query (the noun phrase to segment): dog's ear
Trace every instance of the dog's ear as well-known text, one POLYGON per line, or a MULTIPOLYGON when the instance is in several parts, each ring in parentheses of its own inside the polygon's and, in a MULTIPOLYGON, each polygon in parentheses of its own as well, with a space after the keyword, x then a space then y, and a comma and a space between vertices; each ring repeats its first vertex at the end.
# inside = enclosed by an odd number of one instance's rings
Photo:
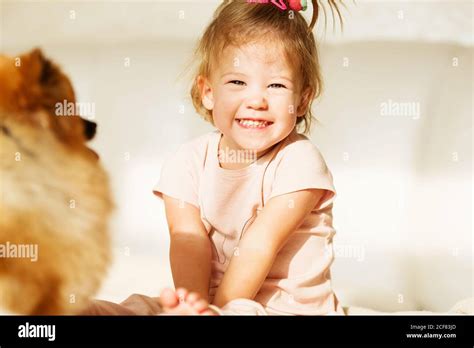
POLYGON ((28 110, 37 112, 29 112, 34 123, 44 128, 45 126, 51 129, 62 142, 78 145, 82 144, 86 141, 85 126, 82 119, 76 114, 77 110, 74 108, 73 114, 65 115, 61 113, 58 114, 58 105, 75 105, 76 101, 74 91, 70 81, 57 65, 45 57, 41 49, 37 48, 21 57, 22 65, 22 79, 24 83, 22 90, 29 105, 28 110))
POLYGON ((44 108, 52 112, 54 111, 56 103, 70 102, 75 104, 75 94, 72 86, 69 80, 54 63, 47 59, 39 48, 36 48, 27 55, 31 65, 30 70, 41 91, 41 103, 44 108))

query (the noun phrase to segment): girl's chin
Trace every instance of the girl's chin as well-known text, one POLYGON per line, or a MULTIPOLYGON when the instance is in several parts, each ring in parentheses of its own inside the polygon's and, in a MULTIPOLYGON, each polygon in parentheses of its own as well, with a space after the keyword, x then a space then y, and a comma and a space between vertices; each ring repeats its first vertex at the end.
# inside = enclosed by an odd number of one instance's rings
POLYGON ((227 142, 227 144, 233 143, 241 149, 254 150, 258 152, 265 151, 274 144, 278 142, 279 137, 275 133, 275 129, 271 127, 267 131, 259 132, 250 131, 243 129, 237 125, 237 127, 233 127, 228 129, 230 137, 232 138, 232 142, 227 142))
POLYGON ((244 150, 249 151, 255 152, 259 154, 267 151, 271 146, 271 142, 267 141, 259 141, 237 138, 239 139, 236 139, 235 143, 239 148, 244 150))

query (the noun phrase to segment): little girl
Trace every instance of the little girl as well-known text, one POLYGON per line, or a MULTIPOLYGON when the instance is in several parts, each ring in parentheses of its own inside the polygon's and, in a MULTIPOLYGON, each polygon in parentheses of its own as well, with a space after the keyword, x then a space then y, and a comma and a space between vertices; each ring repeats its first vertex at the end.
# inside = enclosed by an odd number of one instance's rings
MULTIPOLYGON (((197 112, 217 129, 184 144, 164 162, 160 178, 153 192, 164 201, 171 242, 170 261, 176 291, 165 289, 158 299, 135 294, 121 306, 148 308, 139 313, 216 314, 310 315, 345 314, 331 287, 330 267, 334 259, 332 241, 335 231, 332 225, 332 209, 335 192, 332 176, 318 148, 304 135, 296 131, 301 126, 305 135, 309 132, 312 118, 311 103, 320 93, 322 84, 317 51, 312 29, 300 13, 279 8, 283 2, 266 3, 251 1, 225 1, 216 11, 212 22, 205 31, 196 50, 199 66, 191 91, 192 100, 197 112)), ((299 6, 292 0, 289 5, 297 11, 299 6)), ((318 4, 314 0, 314 13, 317 18, 318 4)))

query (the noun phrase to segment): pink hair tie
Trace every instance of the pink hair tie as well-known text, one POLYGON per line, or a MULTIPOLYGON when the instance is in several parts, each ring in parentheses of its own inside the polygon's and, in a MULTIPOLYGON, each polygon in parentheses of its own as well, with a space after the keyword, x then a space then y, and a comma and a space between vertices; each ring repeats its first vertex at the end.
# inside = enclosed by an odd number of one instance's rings
MULTIPOLYGON (((307 8, 307 1, 305 0, 289 0, 289 6, 291 10, 297 11, 306 10, 307 8)), ((270 0, 271 3, 277 7, 282 10, 287 10, 287 6, 283 0, 270 0)))

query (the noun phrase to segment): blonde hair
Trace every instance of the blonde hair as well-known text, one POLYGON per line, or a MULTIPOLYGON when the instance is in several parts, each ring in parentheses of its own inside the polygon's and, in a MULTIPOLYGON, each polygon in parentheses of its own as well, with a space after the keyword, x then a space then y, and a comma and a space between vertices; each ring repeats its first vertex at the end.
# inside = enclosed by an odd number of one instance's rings
MULTIPOLYGON (((323 6, 318 4, 318 0, 313 0, 313 17, 310 26, 299 12, 282 11, 274 5, 242 0, 225 0, 215 11, 212 22, 208 25, 195 50, 193 60, 200 63, 194 74, 192 86, 190 91, 193 104, 197 112, 207 121, 214 125, 212 111, 205 108, 202 103, 201 93, 198 83, 198 76, 209 78, 219 56, 228 45, 239 46, 255 42, 277 42, 283 46, 288 61, 296 63, 299 69, 294 72, 299 73, 302 83, 300 91, 305 91, 309 87, 309 100, 306 114, 302 117, 298 117, 296 125, 303 124, 303 133, 309 134, 313 118, 316 122, 311 110, 312 101, 321 95, 323 83, 320 68, 317 47, 312 30, 317 20, 320 6, 325 11, 323 6)), ((342 18, 335 0, 328 0, 332 14, 336 9, 342 28, 342 18)))

